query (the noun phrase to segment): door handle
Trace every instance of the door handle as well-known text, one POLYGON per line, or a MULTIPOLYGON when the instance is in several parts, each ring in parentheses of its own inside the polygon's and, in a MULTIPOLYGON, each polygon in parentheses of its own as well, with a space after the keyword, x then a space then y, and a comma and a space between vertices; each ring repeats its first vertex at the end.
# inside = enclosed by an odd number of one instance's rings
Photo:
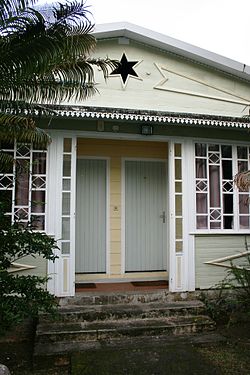
POLYGON ((164 219, 163 220, 163 223, 167 222, 166 221, 166 213, 164 210, 161 216, 160 214, 160 218, 164 219))

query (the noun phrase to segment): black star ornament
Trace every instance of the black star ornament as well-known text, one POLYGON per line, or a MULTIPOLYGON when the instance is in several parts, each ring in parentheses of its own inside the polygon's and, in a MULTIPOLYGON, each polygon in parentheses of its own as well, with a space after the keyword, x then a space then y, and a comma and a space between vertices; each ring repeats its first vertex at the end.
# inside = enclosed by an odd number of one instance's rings
POLYGON ((129 75, 130 76, 138 77, 137 73, 134 71, 133 66, 137 64, 139 62, 137 61, 128 61, 126 56, 124 52, 123 54, 118 67, 113 71, 109 74, 114 75, 120 75, 124 85, 125 85, 129 75))

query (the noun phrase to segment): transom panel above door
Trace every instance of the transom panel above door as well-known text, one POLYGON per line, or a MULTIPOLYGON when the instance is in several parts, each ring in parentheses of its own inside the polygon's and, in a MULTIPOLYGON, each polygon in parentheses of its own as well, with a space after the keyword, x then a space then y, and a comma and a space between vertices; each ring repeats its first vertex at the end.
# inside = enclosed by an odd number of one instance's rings
POLYGON ((76 273, 106 273, 106 247, 107 225, 107 160, 99 159, 84 159, 77 159, 76 178, 76 273))
POLYGON ((162 161, 125 160, 125 272, 165 271, 167 267, 167 203, 166 163, 162 161))

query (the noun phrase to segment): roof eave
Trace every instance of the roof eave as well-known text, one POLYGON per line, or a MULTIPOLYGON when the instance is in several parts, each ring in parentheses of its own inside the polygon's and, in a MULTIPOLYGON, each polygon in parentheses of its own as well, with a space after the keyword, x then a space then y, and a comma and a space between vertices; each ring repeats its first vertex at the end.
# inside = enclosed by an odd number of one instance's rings
POLYGON ((181 56, 211 67, 248 81, 250 81, 250 66, 222 56, 217 54, 170 37, 160 33, 149 30, 149 29, 125 22, 119 22, 115 23, 109 23, 96 26, 94 34, 97 39, 115 38, 124 37, 135 40, 135 41, 153 46, 181 56))
MULTIPOLYGON (((118 108, 89 107, 77 106, 66 106, 61 105, 57 106, 48 106, 50 109, 50 117, 53 112, 54 117, 73 118, 97 120, 112 120, 129 122, 146 123, 162 125, 178 125, 200 127, 218 128, 246 130, 250 129, 250 120, 248 119, 226 117, 206 115, 200 115, 189 113, 173 113, 154 111, 142 111, 118 108)), ((46 111, 42 111, 46 117, 46 111)), ((42 114, 37 111, 37 115, 42 114)))

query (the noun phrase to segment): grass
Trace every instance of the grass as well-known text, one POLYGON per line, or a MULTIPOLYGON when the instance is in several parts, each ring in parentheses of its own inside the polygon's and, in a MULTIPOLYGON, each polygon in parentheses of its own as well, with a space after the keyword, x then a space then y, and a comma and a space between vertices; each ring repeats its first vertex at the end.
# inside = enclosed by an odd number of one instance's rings
POLYGON ((223 328, 224 332, 228 336, 227 341, 222 343, 201 345, 180 344, 162 345, 162 343, 155 345, 153 339, 150 347, 143 346, 118 349, 94 351, 94 350, 83 353, 75 353, 71 359, 71 374, 76 375, 175 375, 238 375, 250 375, 250 325, 244 325, 243 330, 248 329, 249 337, 240 338, 230 334, 230 330, 223 328))
POLYGON ((233 343, 227 343, 226 345, 205 347, 197 349, 202 356, 206 362, 212 364, 217 370, 217 374, 222 374, 233 375, 242 374, 248 375, 250 372, 250 365, 249 361, 250 353, 250 347, 245 347, 241 345, 236 345, 233 343))

